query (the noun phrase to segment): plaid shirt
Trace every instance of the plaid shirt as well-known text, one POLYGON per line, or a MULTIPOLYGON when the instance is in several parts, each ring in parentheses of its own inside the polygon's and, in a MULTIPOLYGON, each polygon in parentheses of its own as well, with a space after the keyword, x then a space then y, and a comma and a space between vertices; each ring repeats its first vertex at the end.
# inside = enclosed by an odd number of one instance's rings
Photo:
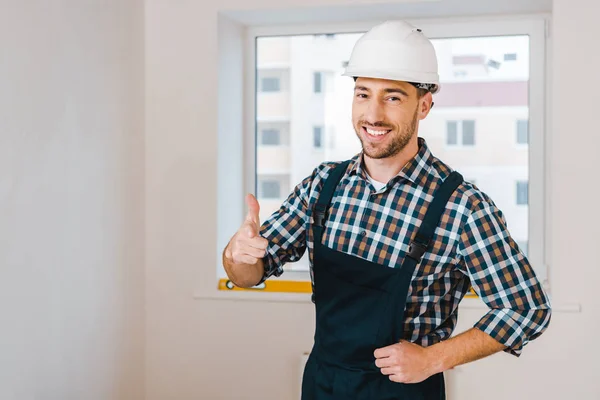
MULTIPOLYGON (((471 286, 490 309, 474 326, 507 347, 506 352, 519 356, 524 346, 543 332, 549 324, 551 314, 550 303, 529 262, 510 235, 503 214, 488 196, 470 183, 464 181, 452 195, 435 233, 431 247, 415 270, 407 299, 404 326, 404 339, 427 347, 449 337, 455 328, 459 303, 471 286)), ((411 239, 415 234, 438 187, 453 170, 431 154, 424 139, 419 138, 419 153, 380 190, 376 191, 367 178, 362 162, 362 152, 353 157, 332 200, 323 236, 323 244, 335 250, 394 268, 401 267, 411 239)), ((312 280, 313 241, 311 228, 312 212, 329 171, 337 163, 323 163, 298 185, 282 205, 261 227, 261 235, 269 241, 263 281, 273 275, 281 276, 284 263, 298 261, 308 247, 312 280)))

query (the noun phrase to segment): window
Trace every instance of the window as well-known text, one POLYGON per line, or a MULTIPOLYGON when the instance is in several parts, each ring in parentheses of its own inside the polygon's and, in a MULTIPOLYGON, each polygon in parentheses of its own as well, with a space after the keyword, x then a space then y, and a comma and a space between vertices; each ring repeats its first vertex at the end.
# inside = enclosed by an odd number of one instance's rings
POLYGON ((317 149, 321 149, 323 146, 323 128, 320 126, 317 126, 313 127, 313 147, 317 149))
POLYGON ((263 77, 261 83, 261 88, 262 92, 279 92, 280 90, 280 79, 276 77, 263 77))
POLYGON ((528 182, 526 181, 519 181, 517 182, 516 191, 516 204, 519 205, 527 205, 529 204, 528 195, 528 182))
MULTIPOLYGON (((268 148, 273 147, 289 146, 289 137, 290 125, 288 121, 277 121, 271 116, 267 115, 257 120, 256 124, 257 140, 257 151, 262 157, 263 152, 267 158, 269 153, 273 151, 268 148)), ((277 104, 277 102, 270 102, 273 104, 277 104)))
POLYGON ((314 93, 322 93, 322 73, 320 72, 314 72, 313 75, 313 89, 314 93))
POLYGON ((465 146, 471 146, 475 145, 475 121, 467 120, 469 121, 463 121, 462 126, 462 144, 465 146))
POLYGON ((504 54, 504 61, 516 61, 517 59, 517 54, 515 53, 506 53, 508 54, 504 54))
POLYGON ((259 197, 266 199, 279 199, 281 196, 281 186, 280 181, 276 180, 262 180, 261 183, 261 192, 259 197))
POLYGON ((263 130, 262 131, 262 137, 261 144, 264 145, 281 145, 281 135, 279 130, 275 129, 265 129, 263 130))
POLYGON ((274 210, 278 208, 281 203, 289 194, 292 188, 290 185, 290 175, 282 171, 281 173, 271 170, 272 171, 262 169, 257 176, 256 183, 256 196, 261 206, 260 217, 261 221, 264 221, 274 210))
POLYGON ((458 143, 458 123, 455 121, 448 121, 447 124, 447 144, 450 145, 457 145, 458 143))
POLYGON ((496 70, 500 69, 500 68, 502 64, 495 60, 492 59, 488 60, 488 67, 496 70))
POLYGON ((516 125, 517 127, 517 144, 521 144, 526 145, 530 142, 529 141, 528 135, 529 137, 528 128, 528 120, 518 120, 516 125))
MULTIPOLYGON (((435 156, 465 176, 477 176, 477 186, 490 196, 504 213, 514 240, 527 244, 528 257, 542 281, 546 278, 544 253, 546 180, 545 171, 546 40, 544 19, 508 19, 472 21, 459 24, 440 22, 420 26, 432 39, 439 60, 442 91, 434 96, 435 106, 426 119, 420 122, 419 135, 425 138, 435 156), (476 55, 482 62, 459 66, 464 73, 454 77, 453 56, 476 55), (516 146, 515 141, 523 143, 526 130, 528 146, 516 146)), ((233 99, 224 92, 220 104, 219 147, 219 185, 219 246, 221 250, 230 238, 229 232, 239 229, 241 213, 245 209, 244 194, 255 190, 260 203, 262 221, 278 209, 291 190, 321 162, 349 159, 360 150, 360 142, 356 139, 350 118, 351 99, 354 82, 341 74, 355 43, 368 25, 347 23, 338 30, 327 31, 323 26, 251 27, 238 35, 248 35, 247 46, 243 46, 249 62, 245 64, 243 87, 250 89, 250 95, 233 99), (280 147, 275 149, 261 144, 275 141, 261 136, 264 129, 280 129, 280 147), (279 92, 276 96, 260 95, 269 85, 279 92), (232 101, 243 113, 227 113, 232 101), (332 36, 315 40, 315 34, 332 36), (276 78, 270 85, 263 78, 276 78), (312 96, 326 91, 329 96, 312 96), (300 59, 290 54, 303 54, 300 59)), ((278 285, 287 280, 308 281, 308 252, 303 259, 285 266, 286 272, 278 281, 278 285)), ((218 79, 227 84, 236 78, 227 75, 226 67, 218 79)), ((218 277, 224 277, 221 266, 218 277)))
POLYGON ((463 121, 447 121, 447 137, 446 141, 447 145, 452 146, 456 146, 460 145, 465 146, 475 146, 475 120, 465 120, 463 121))

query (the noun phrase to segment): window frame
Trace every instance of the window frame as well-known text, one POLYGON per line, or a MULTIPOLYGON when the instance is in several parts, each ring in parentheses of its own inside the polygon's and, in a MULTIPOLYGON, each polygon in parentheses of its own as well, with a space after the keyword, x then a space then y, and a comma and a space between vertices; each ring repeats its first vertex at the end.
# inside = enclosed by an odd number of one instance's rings
MULTIPOLYGON (((547 31, 548 15, 528 15, 509 17, 483 17, 458 19, 454 18, 410 20, 421 28, 432 39, 496 36, 528 35, 530 39, 529 110, 529 204, 536 204, 529 207, 528 220, 529 233, 528 239, 530 259, 540 280, 548 287, 547 250, 545 246, 547 231, 546 176, 545 172, 546 156, 546 140, 547 130, 550 120, 546 112, 549 96, 547 70, 550 66, 547 31)), ((256 119, 256 96, 257 92, 256 69, 256 38, 263 36, 272 36, 353 33, 364 32, 380 21, 361 21, 363 22, 249 27, 242 30, 243 40, 238 50, 243 52, 244 61, 242 82, 244 91, 242 106, 244 115, 239 136, 242 141, 241 154, 227 153, 227 157, 242 157, 240 178, 242 187, 235 192, 255 193, 256 181, 256 148, 257 142, 256 119)), ((234 199, 230 197, 222 206, 232 205, 241 211, 227 214, 228 220, 223 222, 226 229, 221 229, 222 235, 217 242, 221 244, 228 241, 231 233, 227 229, 240 226, 241 220, 232 220, 245 213, 244 198, 234 199)), ((305 281, 309 279, 308 272, 286 271, 281 279, 305 281)), ((219 246, 217 253, 219 257, 223 246, 219 246)), ((226 165, 226 161, 220 161, 220 165, 226 165)), ((216 270, 223 270, 220 264, 216 270)))

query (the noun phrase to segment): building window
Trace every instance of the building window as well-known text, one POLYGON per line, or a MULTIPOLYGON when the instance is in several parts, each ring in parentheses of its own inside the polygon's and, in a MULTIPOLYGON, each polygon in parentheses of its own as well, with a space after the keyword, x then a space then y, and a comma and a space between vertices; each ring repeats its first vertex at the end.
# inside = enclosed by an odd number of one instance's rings
POLYGON ((504 54, 504 61, 516 61, 517 59, 517 54, 515 53, 506 53, 508 54, 504 54))
POLYGON ((281 184, 279 180, 265 180, 267 179, 261 181, 261 188, 262 190, 260 194, 260 198, 267 199, 279 199, 281 196, 281 184))
POLYGON ((265 129, 263 130, 262 131, 261 144, 264 145, 277 146, 281 145, 281 134, 279 130, 277 129, 265 129))
POLYGON ((323 146, 323 127, 319 126, 315 126, 314 128, 313 126, 313 147, 317 149, 321 149, 323 146))
POLYGON ((322 93, 322 73, 320 72, 314 72, 313 77, 313 89, 314 93, 322 93))
POLYGON ((528 205, 528 181, 518 181, 516 187, 516 204, 519 205, 528 205))
POLYGON ((528 130, 528 120, 518 120, 516 125, 517 127, 517 143, 520 144, 526 145, 529 143, 528 130))
POLYGON ((462 121, 447 121, 447 137, 446 141, 447 145, 452 146, 475 146, 475 120, 464 120, 462 121))
POLYGON ((501 63, 495 60, 491 59, 489 59, 487 64, 489 68, 492 68, 497 70, 501 67, 501 63))
POLYGON ((458 143, 458 123, 455 121, 447 121, 447 144, 450 145, 457 145, 458 143))
POLYGON ((462 146, 475 146, 475 121, 471 120, 462 121, 462 146))
POLYGON ((280 90, 280 79, 276 77, 264 77, 261 81, 261 91, 264 92, 279 92, 280 90))

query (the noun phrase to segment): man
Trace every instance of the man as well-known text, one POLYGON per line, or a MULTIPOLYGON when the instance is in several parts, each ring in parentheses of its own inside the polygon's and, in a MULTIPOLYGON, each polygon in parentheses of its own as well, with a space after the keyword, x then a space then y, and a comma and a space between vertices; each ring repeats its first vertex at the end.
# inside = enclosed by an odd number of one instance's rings
POLYGON ((358 40, 344 75, 355 78, 352 120, 363 151, 347 162, 325 162, 299 184, 277 211, 260 227, 258 201, 251 195, 247 195, 249 214, 224 251, 223 262, 230 280, 240 287, 252 287, 273 275, 280 276, 285 263, 299 260, 308 248, 316 314, 315 343, 304 372, 302 399, 445 399, 443 371, 503 351, 518 356, 527 343, 540 335, 549 324, 551 312, 548 299, 527 260, 509 234, 503 214, 486 194, 462 179, 461 175, 433 156, 424 140, 418 137, 419 122, 427 116, 433 105, 433 94, 440 90, 436 56, 432 44, 419 30, 403 21, 390 21, 373 28, 358 40), (490 309, 472 329, 449 339, 456 325, 458 305, 471 285, 490 309))

